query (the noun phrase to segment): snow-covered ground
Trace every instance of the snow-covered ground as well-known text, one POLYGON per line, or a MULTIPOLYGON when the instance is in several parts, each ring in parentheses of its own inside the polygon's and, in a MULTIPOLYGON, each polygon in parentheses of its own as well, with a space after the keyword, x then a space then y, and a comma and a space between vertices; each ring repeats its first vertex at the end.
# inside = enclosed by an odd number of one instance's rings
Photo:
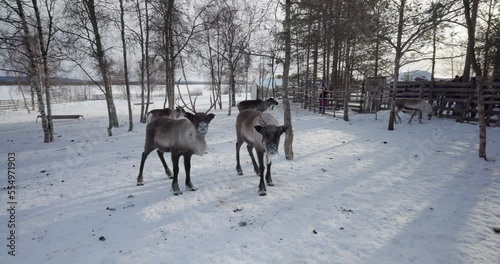
MULTIPOLYGON (((488 163, 478 158, 478 126, 436 118, 421 124, 398 124, 393 132, 387 130, 388 112, 381 112, 377 121, 373 115, 351 113, 349 122, 300 109, 300 105, 292 104, 294 160, 288 161, 284 157, 282 136, 279 156, 272 161, 274 187, 268 187, 268 196, 257 196, 258 179, 255 175, 245 147, 241 148, 244 176, 237 176, 235 169, 235 123, 237 109, 228 117, 227 109, 211 111, 216 114, 207 134, 208 150, 204 156, 193 156, 192 181, 199 191, 193 192, 184 191, 184 170, 182 164, 179 179, 184 195, 174 196, 171 192, 171 181, 167 179, 155 152, 147 159, 144 172, 145 186, 135 186, 145 135, 145 125, 138 123, 139 107, 134 108, 134 132, 128 132, 126 101, 116 101, 120 122, 111 138, 106 135, 107 118, 104 100, 53 105, 53 114, 82 114, 86 120, 55 120, 56 142, 44 145, 40 123, 35 123, 37 113, 6 111, 0 113, 1 162, 0 263, 320 263, 500 263, 500 235, 492 230, 500 225, 500 128, 488 128, 488 163), (15 182, 7 182, 9 153, 15 153, 15 182), (8 188, 13 184, 16 189, 15 204, 8 204, 8 188), (15 256, 8 255, 10 243, 15 243, 15 256), (10 232, 15 232, 15 239, 10 239, 10 232), (15 227, 9 226, 14 218, 15 227)), ((283 109, 281 104, 271 112, 283 121, 283 109)), ((208 108, 200 96, 198 111, 208 108)), ((157 101, 154 106, 159 107, 163 102, 157 101)), ((403 122, 409 117, 403 114, 403 122)))

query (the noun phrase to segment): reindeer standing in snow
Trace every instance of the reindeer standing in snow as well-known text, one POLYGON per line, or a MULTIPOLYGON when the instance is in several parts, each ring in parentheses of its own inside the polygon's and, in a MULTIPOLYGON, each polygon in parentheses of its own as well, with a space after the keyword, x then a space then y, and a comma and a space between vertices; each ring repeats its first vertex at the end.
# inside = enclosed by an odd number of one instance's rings
POLYGON ((430 120, 432 116, 433 108, 431 105, 422 99, 406 98, 395 99, 395 113, 396 117, 400 120, 398 121, 401 122, 401 119, 398 113, 405 108, 408 108, 413 110, 411 116, 411 117, 408 123, 411 124, 412 119, 417 112, 420 112, 419 117, 419 123, 423 123, 421 121, 421 117, 422 117, 421 113, 427 113, 428 115, 428 119, 430 120))
POLYGON ((144 148, 141 159, 139 174, 137 178, 137 186, 143 186, 143 170, 145 161, 147 157, 153 150, 157 149, 159 157, 168 176, 170 171, 163 156, 163 152, 171 152, 171 156, 173 164, 173 176, 172 189, 175 195, 182 194, 178 185, 179 161, 180 157, 184 156, 184 164, 186 175, 186 189, 192 191, 197 191, 193 185, 190 178, 191 160, 191 155, 204 155, 207 145, 205 140, 205 136, 208 131, 209 122, 216 116, 213 114, 207 114, 215 104, 205 112, 196 112, 193 105, 192 113, 186 112, 184 116, 188 119, 181 119, 159 118, 153 120, 146 126, 146 138, 144 148))
POLYGON ((247 149, 252 161, 254 167, 254 171, 260 176, 259 190, 258 192, 260 196, 264 196, 267 194, 264 182, 264 157, 266 158, 267 170, 265 178, 268 186, 274 186, 271 176, 271 157, 277 154, 279 145, 280 137, 288 128, 285 126, 280 126, 276 118, 271 114, 267 112, 261 112, 252 109, 248 109, 240 112, 237 117, 236 124, 237 141, 236 144, 236 159, 237 163, 236 170, 239 175, 243 174, 240 163, 240 157, 239 152, 241 147, 244 142, 247 144, 247 149), (256 151, 259 164, 257 165, 253 152, 254 147, 256 151))

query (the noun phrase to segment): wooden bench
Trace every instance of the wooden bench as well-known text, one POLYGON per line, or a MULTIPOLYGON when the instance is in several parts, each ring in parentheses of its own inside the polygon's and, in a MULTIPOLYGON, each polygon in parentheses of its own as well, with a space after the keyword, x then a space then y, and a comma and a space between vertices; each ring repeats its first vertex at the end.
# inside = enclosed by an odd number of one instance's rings
MULTIPOLYGON (((84 119, 83 115, 51 115, 52 119, 76 119, 80 120, 81 117, 84 121, 84 119)), ((38 115, 36 121, 37 123, 39 117, 40 119, 41 117, 41 115, 38 115)))
MULTIPOLYGON (((142 105, 142 103, 140 102, 136 103, 133 103, 133 106, 138 105, 142 105)), ((153 103, 155 102, 150 102, 149 101, 149 105, 155 104, 153 103)), ((148 103, 146 102, 145 101, 144 105, 147 105, 148 103)))

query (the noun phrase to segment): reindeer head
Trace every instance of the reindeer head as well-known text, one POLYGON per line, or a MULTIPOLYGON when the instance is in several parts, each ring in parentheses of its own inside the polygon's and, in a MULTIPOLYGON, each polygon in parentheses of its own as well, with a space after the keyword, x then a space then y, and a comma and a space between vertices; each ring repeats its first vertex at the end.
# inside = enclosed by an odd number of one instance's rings
POLYGON ((278 105, 278 102, 273 98, 268 98, 266 101, 271 105, 278 105))
POLYGON ((208 131, 208 126, 210 122, 215 116, 214 114, 201 113, 201 112, 193 114, 186 111, 185 116, 188 120, 190 120, 194 127, 196 128, 198 133, 202 134, 206 134, 208 131))
POLYGON ((268 125, 262 126, 263 125, 254 126, 254 127, 258 133, 259 132, 262 136, 263 143, 265 147, 266 151, 266 153, 270 155, 274 155, 278 153, 278 150, 280 139, 281 134, 285 132, 288 128, 285 126, 268 125))
POLYGON ((175 119, 178 119, 186 116, 186 112, 183 107, 179 106, 177 106, 174 111, 175 119))

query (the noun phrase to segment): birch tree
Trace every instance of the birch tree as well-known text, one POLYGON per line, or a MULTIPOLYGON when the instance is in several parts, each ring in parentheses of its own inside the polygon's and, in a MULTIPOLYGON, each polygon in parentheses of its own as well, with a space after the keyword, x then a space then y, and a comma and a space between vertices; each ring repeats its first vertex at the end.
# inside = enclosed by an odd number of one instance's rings
POLYGON ((133 121, 132 110, 130 94, 129 75, 128 70, 127 49, 127 45, 125 35, 125 23, 124 18, 125 12, 123 2, 123 0, 119 0, 120 10, 120 29, 122 45, 122 51, 124 63, 124 76, 126 89, 129 118, 129 127, 128 131, 132 131, 133 129, 133 121))
MULTIPOLYGON (((17 57, 12 53, 21 54, 28 63, 21 63, 26 67, 25 71, 36 94, 38 105, 38 110, 42 119, 42 128, 44 135, 44 143, 48 143, 53 141, 53 136, 51 123, 47 117, 46 103, 44 102, 43 87, 44 85, 48 87, 48 58, 47 51, 49 46, 44 40, 44 33, 42 29, 42 24, 37 2, 33 0, 31 6, 20 0, 16 0, 15 2, 2 0, 0 6, 4 8, 4 17, 0 17, 0 21, 8 27, 3 29, 8 34, 6 38, 2 33, 2 45, 12 57, 17 57), (32 21, 36 21, 33 27, 32 21)), ((50 96, 50 92, 46 92, 46 96, 50 96)))
MULTIPOLYGON (((112 88, 108 74, 109 64, 109 60, 106 55, 107 49, 103 40, 101 33, 110 22, 110 18, 106 13, 104 7, 105 3, 93 0, 73 0, 65 2, 65 10, 67 15, 66 19, 68 28, 65 32, 69 39, 67 41, 72 44, 68 48, 73 52, 78 51, 82 56, 82 53, 93 59, 105 89, 101 89, 105 95, 107 105, 108 119, 108 135, 112 137, 112 128, 119 126, 116 108, 114 104, 112 88)), ((81 57, 78 59, 70 59, 79 65, 87 74, 91 78, 88 70, 83 67, 84 63, 81 57)), ((101 87, 99 83, 94 80, 95 84, 101 87)))
POLYGON ((291 0, 285 0, 284 6, 285 10, 285 18, 283 22, 283 29, 285 45, 285 59, 283 69, 283 97, 284 119, 284 125, 288 128, 285 133, 284 150, 285 148, 285 157, 287 160, 291 160, 294 158, 293 147, 293 128, 291 118, 290 101, 289 103, 288 93, 289 73, 291 61, 291 0))
POLYGON ((479 4, 479 0, 463 0, 464 8, 464 12, 467 28, 468 37, 467 54, 473 54, 470 58, 471 64, 476 76, 476 79, 473 84, 476 85, 478 101, 479 130, 479 145, 478 154, 480 158, 487 160, 486 149, 486 143, 487 133, 485 121, 484 96, 483 85, 484 77, 480 66, 474 52, 475 46, 475 42, 476 20, 473 18, 477 17, 478 8, 479 4))

